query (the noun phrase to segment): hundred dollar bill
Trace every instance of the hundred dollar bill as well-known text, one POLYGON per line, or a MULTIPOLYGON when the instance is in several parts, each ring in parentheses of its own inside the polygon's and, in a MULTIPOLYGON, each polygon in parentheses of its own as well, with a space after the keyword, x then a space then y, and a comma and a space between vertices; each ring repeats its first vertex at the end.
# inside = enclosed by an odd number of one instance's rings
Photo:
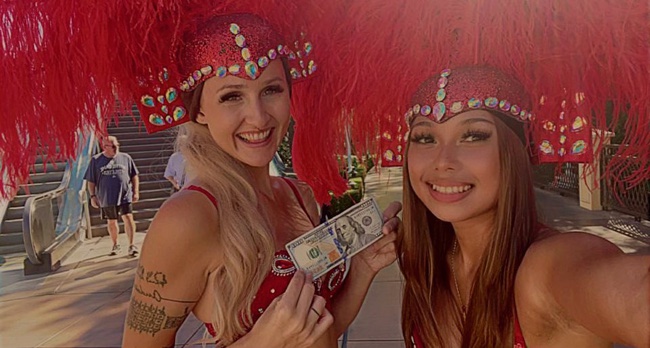
POLYGON ((287 244, 286 248, 297 268, 303 269, 312 273, 315 279, 321 276, 381 238, 382 234, 381 230, 383 225, 382 214, 375 200, 371 198, 355 205, 333 218, 287 244))

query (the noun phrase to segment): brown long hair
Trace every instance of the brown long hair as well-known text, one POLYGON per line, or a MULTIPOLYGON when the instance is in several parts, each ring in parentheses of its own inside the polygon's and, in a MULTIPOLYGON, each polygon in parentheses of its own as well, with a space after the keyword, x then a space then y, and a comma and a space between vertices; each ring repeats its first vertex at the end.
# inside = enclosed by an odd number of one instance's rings
MULTIPOLYGON (((252 325, 251 305, 257 291, 270 270, 273 258, 274 242, 269 221, 269 215, 260 203, 248 171, 244 164, 232 157, 216 144, 207 126, 195 122, 200 108, 200 99, 203 89, 203 83, 190 92, 182 92, 181 96, 192 121, 185 125, 183 130, 177 139, 177 147, 185 157, 189 176, 197 179, 214 195, 218 202, 219 226, 213 226, 218 233, 224 262, 215 272, 212 283, 207 284, 213 287, 215 307, 212 323, 216 333, 212 339, 223 345, 228 345, 246 333, 247 328, 252 325)), ((291 90, 291 80, 286 62, 283 60, 289 91, 291 90)))
POLYGON ((450 332, 461 338, 461 348, 503 347, 511 342, 514 301, 514 285, 516 273, 527 249, 533 241, 538 229, 535 201, 532 180, 531 168, 525 148, 515 133, 501 120, 501 116, 495 115, 498 139, 500 174, 495 224, 491 237, 481 259, 472 287, 466 320, 463 326, 458 309, 454 304, 449 278, 450 273, 447 258, 455 239, 452 225, 437 218, 429 211, 415 193, 410 183, 408 171, 408 158, 409 142, 404 166, 403 211, 403 230, 398 246, 398 259, 400 268, 406 280, 402 308, 402 331, 408 347, 415 328, 427 347, 444 347, 450 332), (455 322, 455 328, 443 328, 443 323, 455 322), (439 319, 444 317, 453 321, 439 319))

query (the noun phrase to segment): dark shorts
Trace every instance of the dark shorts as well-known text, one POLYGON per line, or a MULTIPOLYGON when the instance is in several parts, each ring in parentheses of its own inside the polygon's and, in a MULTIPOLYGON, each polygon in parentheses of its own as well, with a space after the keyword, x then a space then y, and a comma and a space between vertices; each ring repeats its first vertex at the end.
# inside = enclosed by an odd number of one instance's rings
POLYGON ((132 203, 128 203, 118 206, 110 206, 101 208, 101 219, 109 219, 111 220, 118 219, 119 215, 133 214, 133 207, 132 203))

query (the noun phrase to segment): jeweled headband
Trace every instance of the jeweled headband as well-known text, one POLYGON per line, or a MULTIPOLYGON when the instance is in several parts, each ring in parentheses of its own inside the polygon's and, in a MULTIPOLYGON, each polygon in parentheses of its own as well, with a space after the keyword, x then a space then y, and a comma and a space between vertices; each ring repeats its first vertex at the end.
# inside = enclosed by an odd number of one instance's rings
POLYGON ((522 86, 514 79, 496 69, 485 66, 473 66, 455 69, 445 69, 437 76, 429 79, 420 86, 412 99, 412 105, 405 114, 406 122, 409 126, 415 116, 420 115, 425 116, 438 123, 443 123, 452 117, 465 111, 476 109, 493 110, 509 116, 520 121, 532 120, 533 116, 529 111, 532 105, 522 86))
POLYGON ((179 95, 180 91, 188 92, 196 88, 199 84, 212 77, 224 77, 229 75, 252 80, 258 78, 266 67, 274 60, 285 57, 289 63, 291 76, 295 80, 300 80, 313 74, 317 68, 316 63, 311 58, 312 44, 302 38, 289 46, 271 26, 259 17, 249 14, 236 14, 214 17, 196 27, 196 29, 185 33, 176 57, 178 73, 182 76, 180 81, 173 82, 167 69, 160 73, 157 80, 145 87, 138 106, 144 120, 147 131, 151 134, 189 121, 188 112, 179 95))

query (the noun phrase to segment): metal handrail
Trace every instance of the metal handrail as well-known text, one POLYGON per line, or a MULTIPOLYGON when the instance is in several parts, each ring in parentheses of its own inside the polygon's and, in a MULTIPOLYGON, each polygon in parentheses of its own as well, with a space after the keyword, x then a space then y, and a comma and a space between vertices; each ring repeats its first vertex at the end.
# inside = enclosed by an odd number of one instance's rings
MULTIPOLYGON (((42 264, 40 258, 37 254, 36 248, 32 234, 33 219, 37 216, 37 208, 43 205, 36 204, 43 201, 49 200, 50 204, 53 199, 57 199, 61 197, 66 193, 70 178, 70 164, 67 163, 61 183, 56 189, 30 197, 26 201, 24 207, 22 224, 23 238, 27 255, 30 261, 34 264, 42 264)), ((50 213, 51 211, 51 204, 50 207, 50 213)))
MULTIPOLYGON (((23 227, 23 238, 26 252, 29 260, 32 264, 37 265, 42 264, 42 259, 39 254, 48 245, 41 245, 51 243, 58 237, 57 233, 58 215, 56 218, 52 211, 52 201, 61 202, 69 191, 72 175, 72 171, 79 168, 73 168, 69 161, 66 166, 62 180, 58 187, 53 190, 29 197, 24 204, 22 227, 23 227)), ((78 220, 74 221, 75 224, 79 223, 79 228, 83 228, 85 222, 86 228, 90 230, 89 212, 86 194, 86 183, 82 181, 80 189, 75 196, 79 199, 81 210, 78 215, 78 220)), ((87 132, 88 136, 86 146, 92 146, 92 149, 87 149, 90 155, 96 151, 95 137, 93 132, 87 132)), ((84 148, 80 148, 78 152, 80 158, 84 155, 82 152, 84 148)), ((64 208, 62 205, 58 214, 60 215, 64 208)), ((73 202, 65 201, 66 206, 73 202)), ((61 235, 67 233, 67 231, 63 231, 61 235)), ((80 137, 85 136, 80 133, 80 137)))

